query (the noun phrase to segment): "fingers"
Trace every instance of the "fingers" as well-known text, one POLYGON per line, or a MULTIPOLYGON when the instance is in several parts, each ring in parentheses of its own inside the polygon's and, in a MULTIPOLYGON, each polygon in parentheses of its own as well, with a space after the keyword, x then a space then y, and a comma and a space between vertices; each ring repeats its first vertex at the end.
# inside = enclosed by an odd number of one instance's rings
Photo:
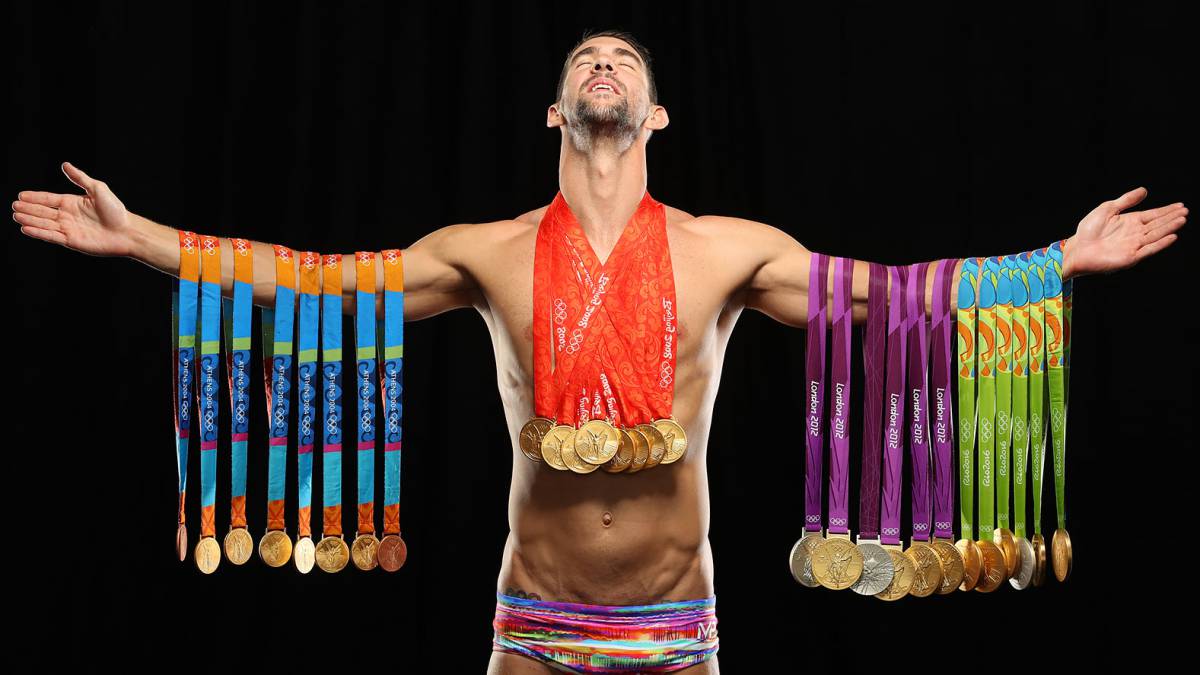
POLYGON ((1140 212, 1139 214, 1143 223, 1148 223, 1154 220, 1171 214, 1172 212, 1182 210, 1186 212, 1186 209, 1181 202, 1140 212))
POLYGON ((58 216, 58 209, 34 203, 19 201, 13 203, 12 207, 14 211, 53 220, 58 216))
POLYGON ((39 191, 23 191, 18 194, 19 201, 44 205, 55 208, 63 206, 68 195, 39 191))
POLYGON ((1170 234, 1154 242, 1141 247, 1136 253, 1134 263, 1135 264, 1143 259, 1160 251, 1169 246, 1177 240, 1178 235, 1174 234, 1170 234))
POLYGON ((56 220, 41 217, 22 212, 14 212, 13 217, 14 220, 24 226, 30 226, 42 229, 51 230, 57 232, 62 230, 61 226, 56 220))
POLYGON ((58 244, 65 245, 67 241, 66 237, 63 233, 43 228, 28 226, 21 226, 21 232, 33 238, 58 244))
POLYGON ((1186 220, 1185 216, 1169 216, 1157 220, 1151 223, 1147 232, 1143 234, 1139 241, 1140 246, 1144 246, 1159 240, 1165 236, 1178 230, 1185 224, 1186 220))
POLYGON ((1139 187, 1126 193, 1109 204, 1116 212, 1120 212, 1133 206, 1141 202, 1147 196, 1148 192, 1144 187, 1139 187))
POLYGON ((98 181, 92 178, 69 162, 64 162, 62 166, 63 171, 71 181, 83 189, 90 195, 95 197, 94 189, 96 189, 98 181))

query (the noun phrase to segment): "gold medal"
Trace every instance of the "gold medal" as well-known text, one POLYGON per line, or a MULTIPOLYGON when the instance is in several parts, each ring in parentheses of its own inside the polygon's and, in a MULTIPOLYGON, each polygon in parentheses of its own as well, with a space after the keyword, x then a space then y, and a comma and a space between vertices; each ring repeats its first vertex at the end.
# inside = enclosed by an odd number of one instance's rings
POLYGON ((1006 578, 1006 565, 1003 553, 999 546, 989 540, 980 540, 976 542, 980 550, 982 565, 981 576, 974 590, 985 593, 989 593, 999 588, 1006 578))
POLYGON ((1020 556, 1021 552, 1013 534, 1008 528, 1000 527, 994 528, 993 540, 1000 548, 1004 556, 1006 571, 1006 578, 1010 578, 1014 576, 1020 567, 1021 561, 1020 556))
POLYGON ((293 561, 298 571, 306 574, 311 571, 315 561, 315 546, 310 536, 305 536, 300 538, 295 544, 293 551, 293 561))
POLYGON ((377 552, 379 542, 373 533, 364 533, 357 536, 351 548, 351 557, 356 567, 364 571, 369 571, 373 569, 378 565, 377 552))
POLYGON ((536 462, 542 462, 541 447, 542 439, 549 430, 555 426, 553 421, 542 417, 534 417, 525 423, 519 433, 518 439, 520 448, 525 456, 536 462))
POLYGON ((315 555, 316 564, 325 572, 334 573, 343 569, 349 561, 350 554, 349 549, 341 535, 335 536, 324 536, 316 546, 315 555))
POLYGON ((789 567, 796 581, 806 587, 814 588, 821 585, 813 574, 812 557, 815 550, 824 540, 820 531, 807 532, 794 544, 789 556, 789 567))
POLYGON ((259 540, 258 553, 263 562, 272 567, 281 567, 290 560, 292 552, 292 543, 286 532, 282 530, 270 530, 259 540))
POLYGON ((678 460, 685 455, 688 443, 686 434, 682 426, 672 417, 655 420, 652 424, 663 434, 666 451, 660 463, 669 464, 678 460))
POLYGON ((636 458, 633 466, 631 467, 630 472, 640 471, 644 468, 650 468, 659 463, 666 453, 666 443, 664 435, 654 424, 646 423, 642 423, 636 427, 644 433, 649 443, 648 448, 648 455, 645 461, 639 465, 636 458))
POLYGON ((973 590, 978 584, 982 574, 982 554, 976 542, 968 538, 957 540, 955 547, 959 552, 963 561, 963 579, 958 590, 967 591, 973 590))
MULTIPOLYGON (((565 441, 560 448, 560 453, 562 462, 568 470, 578 474, 587 474, 599 468, 599 465, 590 463, 579 457, 575 450, 575 443, 572 441, 565 441)), ((582 428, 574 432, 574 437, 577 438, 583 433, 582 428)))
POLYGON ((543 437, 541 447, 541 458, 554 469, 566 471, 567 467, 563 462, 561 456, 561 447, 574 437, 574 427, 567 425, 555 425, 543 437))
POLYGON ((206 574, 210 574, 216 570, 219 564, 221 557, 221 550, 214 536, 205 536, 200 539, 195 548, 194 555, 194 560, 199 570, 206 574))
POLYGON ((407 548, 403 539, 397 534, 387 534, 380 542, 377 554, 380 567, 389 572, 395 572, 402 567, 407 557, 407 548))
POLYGON ((892 581, 884 590, 873 596, 886 601, 893 601, 905 597, 909 592, 913 584, 915 576, 915 569, 912 558, 906 555, 897 544, 881 544, 888 552, 891 557, 895 571, 892 581))
POLYGON ((862 575, 864 560, 859 548, 850 540, 850 534, 845 534, 830 534, 813 549, 811 566, 813 577, 823 586, 832 590, 842 590, 853 586, 862 575))
POLYGON ((186 525, 183 523, 179 523, 177 528, 176 543, 177 554, 181 562, 186 559, 187 547, 187 536, 186 525))
MULTIPOLYGON (((616 428, 606 421, 601 419, 594 419, 588 421, 576 430, 572 450, 575 456, 587 464, 591 464, 597 467, 607 462, 617 453, 620 442, 620 435, 616 428)), ((564 450, 564 464, 571 466, 566 459, 564 450)), ((579 473, 590 473, 590 469, 579 473)))
POLYGON ((940 591, 943 575, 940 558, 931 546, 926 541, 912 540, 908 549, 904 553, 912 560, 914 567, 914 578, 909 593, 916 597, 926 597, 940 591))
POLYGON ((1031 541, 1034 557, 1034 569, 1032 579, 1032 584, 1037 587, 1041 586, 1045 580, 1047 549, 1042 535, 1039 533, 1033 535, 1031 541))
POLYGON ((233 564, 241 565, 248 561, 253 551, 253 539, 244 526, 230 529, 223 541, 223 546, 226 558, 233 564))
POLYGON ((607 462, 602 467, 606 472, 613 473, 621 473, 631 465, 636 451, 636 440, 633 435, 639 432, 630 433, 630 429, 619 428, 620 442, 617 453, 607 462))
POLYGON ((1058 528, 1052 536, 1052 561, 1056 579, 1060 582, 1066 582, 1072 570, 1072 548, 1070 538, 1066 529, 1058 528))
POLYGON ((625 473, 634 473, 641 470, 646 464, 649 458, 652 441, 649 435, 643 429, 636 427, 631 427, 628 430, 634 442, 634 455, 629 465, 625 470, 625 473))
POLYGON ((942 579, 937 594, 946 594, 953 593, 963 582, 965 574, 965 568, 963 558, 961 553, 954 543, 947 539, 934 538, 930 545, 940 561, 942 570, 942 579))

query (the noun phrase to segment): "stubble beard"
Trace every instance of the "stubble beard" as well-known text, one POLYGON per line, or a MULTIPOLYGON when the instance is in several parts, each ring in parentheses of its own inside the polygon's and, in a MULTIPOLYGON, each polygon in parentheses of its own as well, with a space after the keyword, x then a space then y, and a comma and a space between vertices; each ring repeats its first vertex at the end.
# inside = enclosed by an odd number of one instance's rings
POLYGON ((595 105, 581 97, 576 101, 572 117, 567 126, 573 144, 580 153, 589 154, 601 143, 611 144, 619 155, 624 152, 637 140, 640 124, 633 118, 628 99, 622 98, 620 102, 612 105, 595 105))

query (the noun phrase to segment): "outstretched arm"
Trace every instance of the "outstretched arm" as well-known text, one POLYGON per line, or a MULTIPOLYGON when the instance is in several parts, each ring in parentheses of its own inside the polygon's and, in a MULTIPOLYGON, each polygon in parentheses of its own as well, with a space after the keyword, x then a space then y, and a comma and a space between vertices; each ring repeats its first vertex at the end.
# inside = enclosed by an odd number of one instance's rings
MULTIPOLYGON (((1143 211, 1125 211, 1143 200, 1147 194, 1146 188, 1137 188, 1114 200, 1100 204, 1082 219, 1075 234, 1064 241, 1064 280, 1088 274, 1108 273, 1127 268, 1172 244, 1179 236, 1174 233, 1186 223, 1187 210, 1181 202, 1143 211)), ((743 289, 746 305, 790 326, 806 328, 811 252, 789 235, 769 225, 740 219, 729 219, 737 230, 739 239, 747 243, 745 248, 753 271, 743 289)), ((855 260, 852 292, 854 324, 866 321, 869 284, 869 262, 855 260)), ((924 298, 927 313, 932 311, 934 274, 927 274, 924 298)), ((830 264, 827 302, 832 303, 834 268, 830 264)), ((951 307, 956 306, 958 283, 951 283, 951 307)), ((954 271, 956 279, 962 265, 960 260, 954 271)))
MULTIPOLYGON (((14 217, 26 235, 92 255, 131 257, 172 276, 178 275, 179 257, 178 230, 129 212, 106 184, 89 176, 69 163, 64 163, 63 169, 68 178, 85 191, 84 195, 23 191, 13 205, 14 217)), ((475 225, 457 224, 437 229, 403 250, 406 321, 414 321, 460 307, 470 307, 476 302, 480 291, 468 272, 464 258, 470 254, 468 231, 475 225)), ((275 295, 275 257, 271 244, 252 242, 254 256, 253 303, 262 306, 273 307, 275 295)), ((346 254, 342 265, 343 307, 345 314, 354 312, 355 284, 354 253, 346 254)), ((232 298, 233 278, 233 248, 229 239, 222 238, 222 294, 232 298)), ((377 289, 383 286, 381 256, 376 252, 377 289)), ((383 311, 380 293, 376 298, 377 313, 383 311)), ((298 273, 299 257, 293 255, 293 265, 298 273)))

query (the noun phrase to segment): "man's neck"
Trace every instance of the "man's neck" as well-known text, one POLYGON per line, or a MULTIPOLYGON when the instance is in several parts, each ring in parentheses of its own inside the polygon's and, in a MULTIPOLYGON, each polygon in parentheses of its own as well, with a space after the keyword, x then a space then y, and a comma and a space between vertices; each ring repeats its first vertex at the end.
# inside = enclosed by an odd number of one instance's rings
POLYGON ((576 149, 567 134, 563 134, 560 156, 559 184, 562 194, 601 260, 606 262, 607 256, 615 246, 625 226, 635 212, 646 190, 647 178, 645 139, 636 140, 623 154, 619 154, 608 139, 597 140, 590 153, 583 153, 576 149))

